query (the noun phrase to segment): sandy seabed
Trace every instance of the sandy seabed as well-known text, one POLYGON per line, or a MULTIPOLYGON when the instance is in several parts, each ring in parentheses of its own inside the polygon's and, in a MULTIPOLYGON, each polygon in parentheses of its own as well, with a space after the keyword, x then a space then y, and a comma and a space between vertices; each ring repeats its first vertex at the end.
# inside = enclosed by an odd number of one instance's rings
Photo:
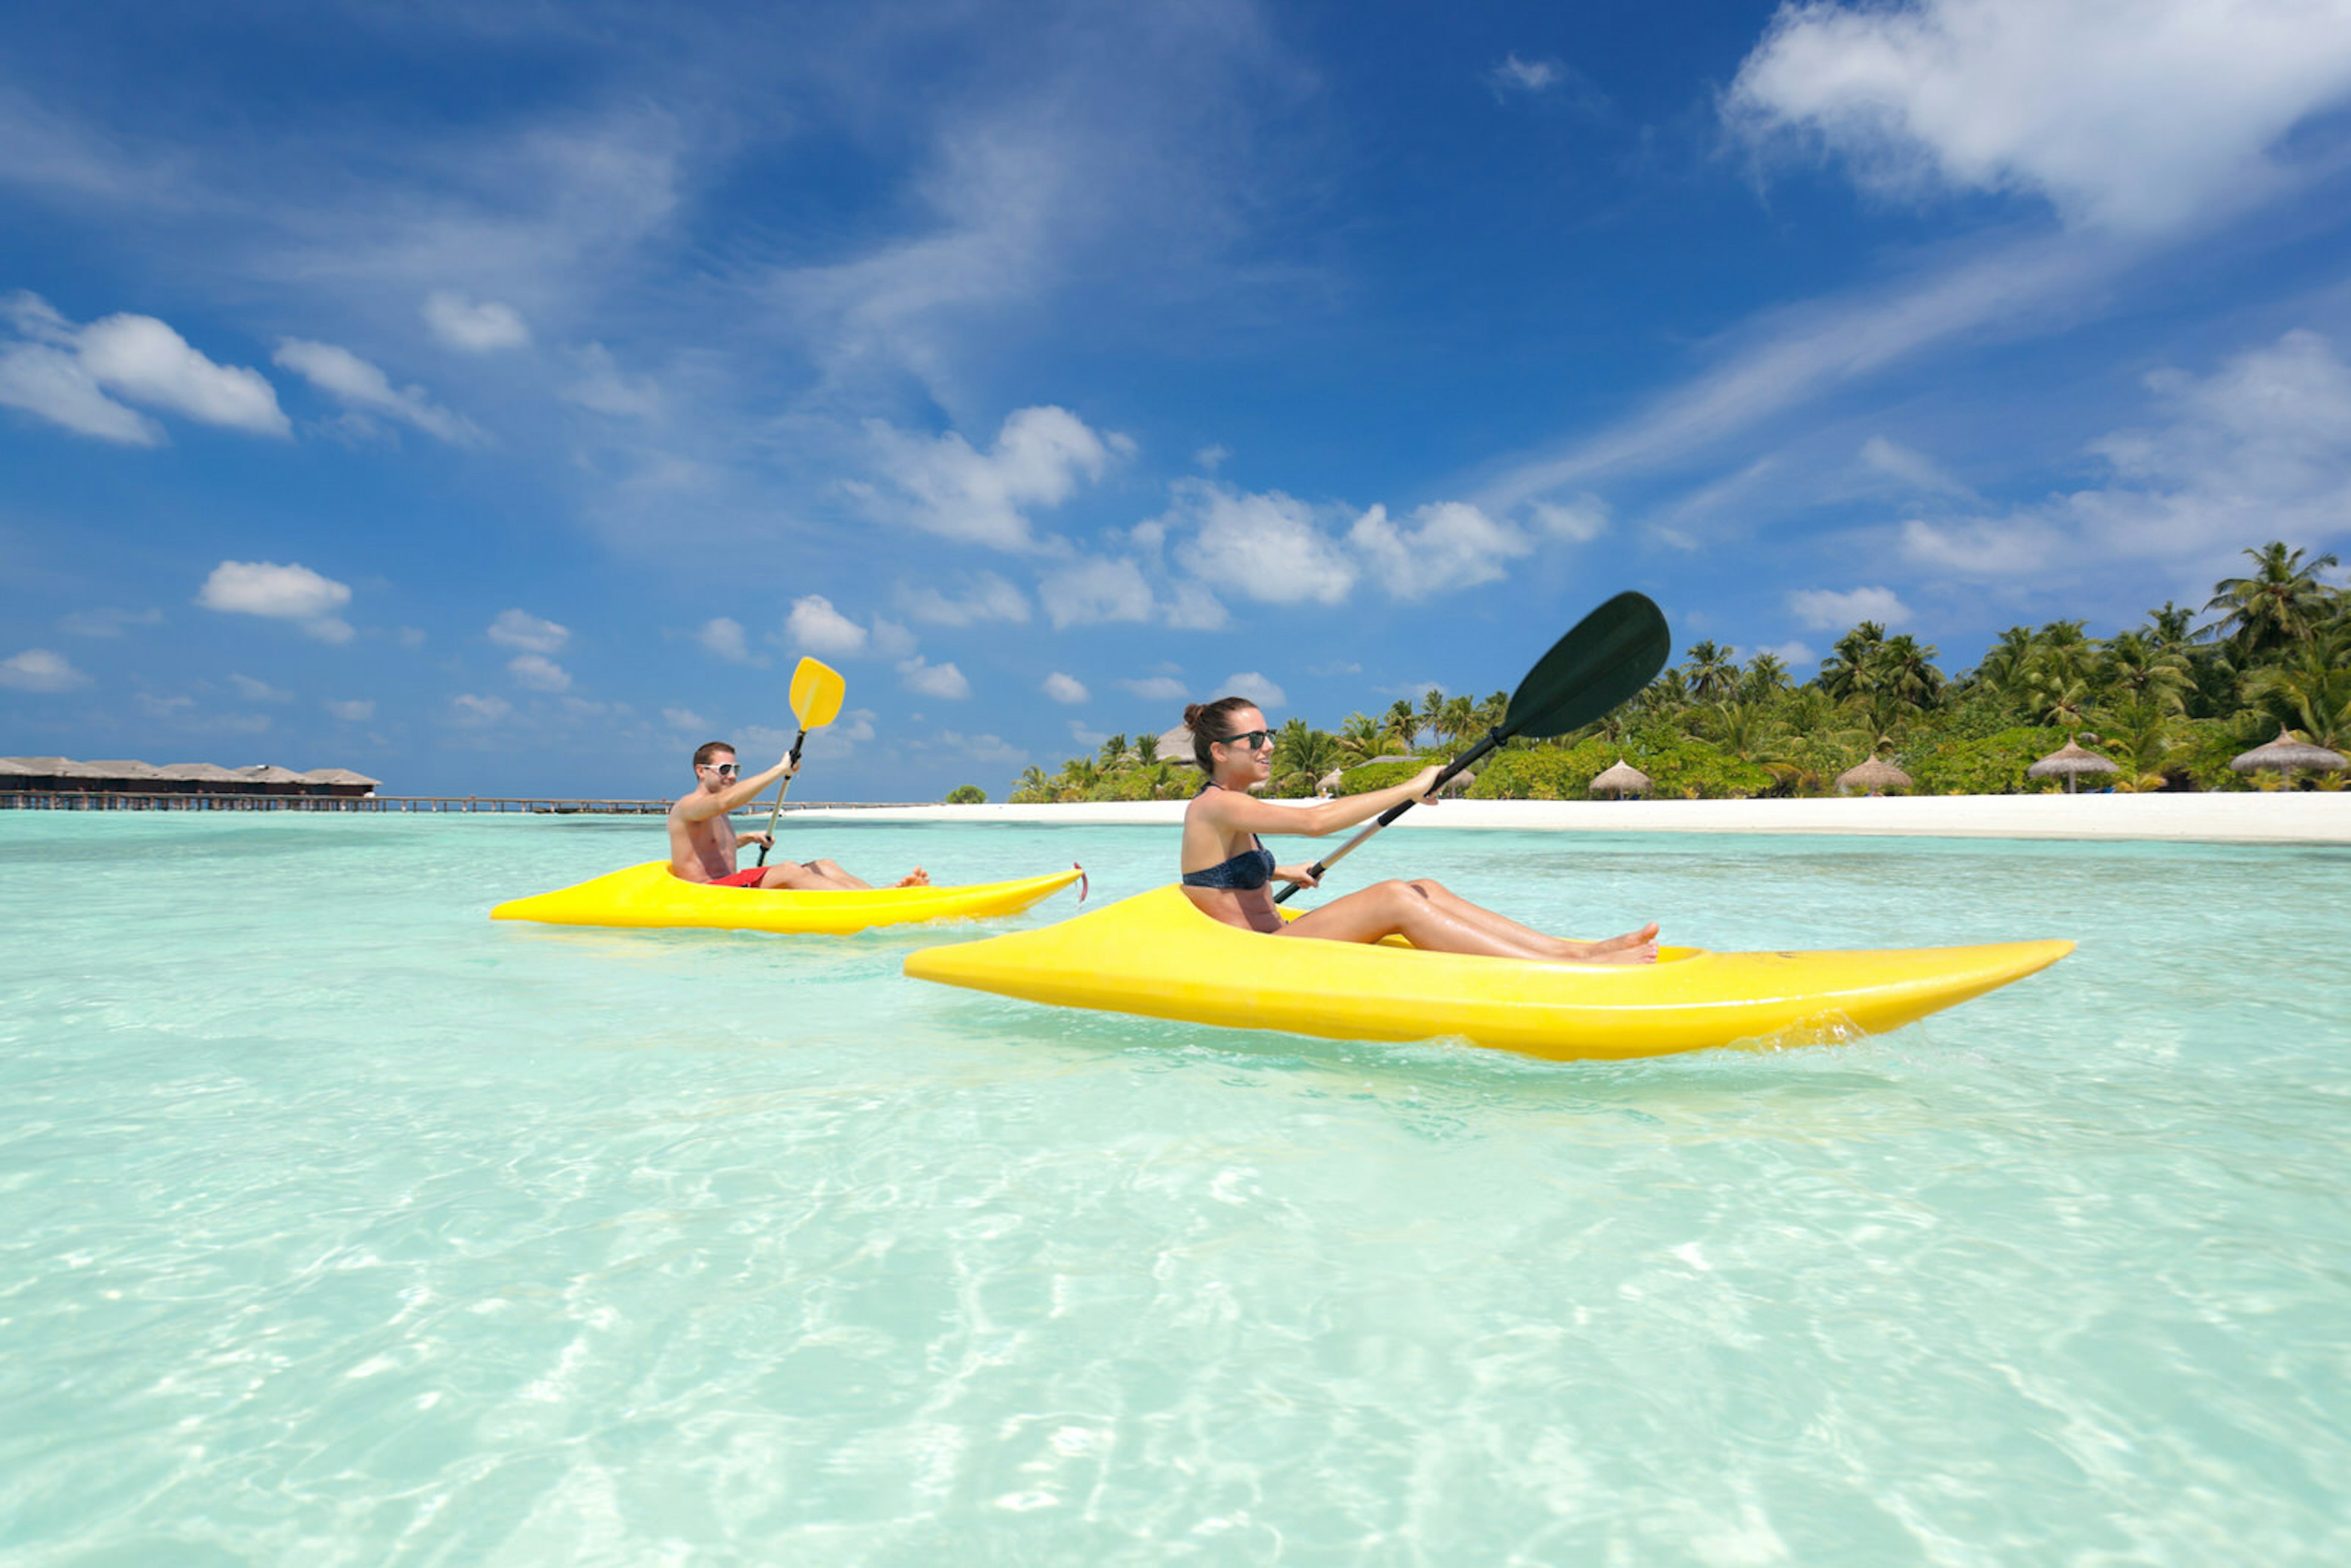
MULTIPOLYGON (((1527 801, 1452 800, 1407 813, 1395 827, 1627 832, 1691 832, 2351 844, 2351 791, 2275 792, 1907 797, 1734 800, 1527 801)), ((812 807, 799 814, 809 818, 1090 825, 1172 825, 1180 820, 1186 801, 1023 805, 812 807)))

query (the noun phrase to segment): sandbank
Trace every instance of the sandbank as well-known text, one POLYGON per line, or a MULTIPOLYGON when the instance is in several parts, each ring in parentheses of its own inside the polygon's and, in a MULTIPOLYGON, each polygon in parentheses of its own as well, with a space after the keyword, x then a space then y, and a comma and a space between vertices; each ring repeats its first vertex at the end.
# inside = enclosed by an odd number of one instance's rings
MULTIPOLYGON (((1449 800, 1409 812, 1395 825, 1400 828, 1625 832, 1668 832, 2072 840, 2136 840, 2249 843, 2351 843, 2351 792, 2262 792, 1905 797, 1737 800, 1528 801, 1449 800)), ((1186 803, 1176 801, 1018 805, 810 807, 799 817, 872 821, 1087 825, 1172 825, 1179 821, 1186 803)))

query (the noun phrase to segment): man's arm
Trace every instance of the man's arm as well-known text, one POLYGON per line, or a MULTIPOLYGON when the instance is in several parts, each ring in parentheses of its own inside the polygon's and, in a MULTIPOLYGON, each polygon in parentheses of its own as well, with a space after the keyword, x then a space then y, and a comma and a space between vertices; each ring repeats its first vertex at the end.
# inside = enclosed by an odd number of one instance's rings
POLYGON ((701 822, 713 817, 725 815, 757 798, 774 781, 797 771, 797 765, 788 756, 768 769, 756 776, 740 779, 734 784, 713 795, 695 794, 677 807, 678 814, 689 822, 701 822))

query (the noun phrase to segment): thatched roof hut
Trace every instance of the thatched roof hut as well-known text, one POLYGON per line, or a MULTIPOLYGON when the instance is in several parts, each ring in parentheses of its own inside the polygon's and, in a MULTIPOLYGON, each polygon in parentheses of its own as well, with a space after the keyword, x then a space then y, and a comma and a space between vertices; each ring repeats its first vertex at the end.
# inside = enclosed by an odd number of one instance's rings
POLYGON ((1445 783, 1439 791, 1442 797, 1458 797, 1466 794, 1476 781, 1475 770, 1465 768, 1445 783))
POLYGON ((1889 789, 1912 788, 1913 780, 1907 774, 1889 761, 1873 757, 1838 776, 1834 783, 1840 791, 1859 789, 1872 794, 1878 794, 1889 789))
POLYGON ((2078 737, 2073 737, 2062 748, 2041 758, 2027 768, 2027 777, 2032 779, 2064 778, 2068 794, 2076 793, 2078 778, 2085 774, 2115 774, 2120 770, 2117 765, 2109 759, 2083 748, 2078 744, 2078 737))
POLYGON ((2275 770, 2289 776, 2298 769, 2330 771, 2346 768, 2346 758, 2330 749, 2294 739, 2290 732, 2282 725, 2278 738, 2235 757, 2229 766, 2242 774, 2262 769, 2275 770))
POLYGON ((1197 767, 1194 753, 1194 737, 1188 727, 1181 724, 1160 734, 1156 755, 1158 760, 1179 766, 1197 767))
POLYGON ((1633 767, 1621 757, 1619 761, 1594 778, 1588 787, 1589 792, 1595 795, 1605 793, 1613 799, 1621 799, 1627 795, 1643 795, 1651 788, 1653 781, 1650 776, 1633 767))
POLYGON ((270 794, 297 794, 308 792, 312 783, 304 775, 275 765, 260 764, 232 770, 236 778, 270 794))
POLYGON ((1318 793, 1324 795, 1333 794, 1343 787, 1344 769, 1333 768, 1321 778, 1316 786, 1318 793))

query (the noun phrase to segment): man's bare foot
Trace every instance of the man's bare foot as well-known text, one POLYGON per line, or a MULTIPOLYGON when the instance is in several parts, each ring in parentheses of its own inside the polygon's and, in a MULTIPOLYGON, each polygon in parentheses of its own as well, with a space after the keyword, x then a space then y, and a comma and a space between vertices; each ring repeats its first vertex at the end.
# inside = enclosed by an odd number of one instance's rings
POLYGON ((930 884, 930 880, 927 872, 918 867, 892 885, 895 887, 922 886, 930 884))
POLYGON ((1637 931, 1602 941, 1583 945, 1584 950, 1579 961, 1589 963, 1645 964, 1656 962, 1658 925, 1653 921, 1637 931))

